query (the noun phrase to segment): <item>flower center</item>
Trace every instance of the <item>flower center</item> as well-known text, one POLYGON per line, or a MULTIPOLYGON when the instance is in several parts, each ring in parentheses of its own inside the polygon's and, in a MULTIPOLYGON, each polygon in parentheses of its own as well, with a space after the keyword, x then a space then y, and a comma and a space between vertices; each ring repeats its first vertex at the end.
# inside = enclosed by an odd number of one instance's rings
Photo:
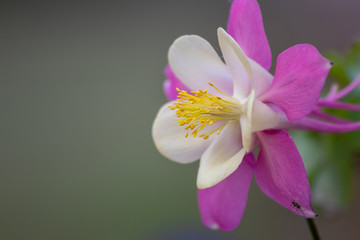
POLYGON ((210 135, 216 132, 219 135, 224 127, 234 121, 239 120, 240 116, 242 113, 242 106, 239 101, 222 92, 211 83, 208 84, 226 97, 215 96, 207 92, 207 90, 199 90, 190 94, 186 91, 177 89, 178 93, 178 102, 174 102, 174 106, 168 106, 172 110, 176 110, 176 116, 181 119, 177 121, 179 126, 185 126, 185 130, 187 130, 185 137, 189 137, 189 131, 194 137, 198 136, 204 139, 208 139, 210 135), (223 122, 226 121, 224 124, 208 132, 199 134, 198 133, 206 127, 219 122, 223 122))

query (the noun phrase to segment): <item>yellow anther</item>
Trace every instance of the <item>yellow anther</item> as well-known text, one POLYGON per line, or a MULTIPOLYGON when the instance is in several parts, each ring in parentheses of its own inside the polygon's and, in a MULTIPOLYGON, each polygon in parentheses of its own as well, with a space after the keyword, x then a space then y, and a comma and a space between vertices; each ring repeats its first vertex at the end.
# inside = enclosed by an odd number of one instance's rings
POLYGON ((209 93, 205 90, 192 91, 191 94, 177 88, 178 96, 177 102, 175 102, 173 106, 168 106, 172 110, 176 110, 176 116, 179 118, 178 123, 179 126, 185 126, 185 130, 187 130, 185 137, 189 137, 189 130, 194 137, 198 136, 206 140, 214 133, 220 134, 223 128, 231 122, 239 120, 240 116, 242 113, 242 108, 238 101, 229 96, 218 89, 213 84, 209 83, 209 85, 226 97, 215 96, 209 93), (218 122, 225 122, 222 126, 216 128, 212 127, 210 131, 206 133, 198 134, 201 131, 207 127, 209 127, 218 122))

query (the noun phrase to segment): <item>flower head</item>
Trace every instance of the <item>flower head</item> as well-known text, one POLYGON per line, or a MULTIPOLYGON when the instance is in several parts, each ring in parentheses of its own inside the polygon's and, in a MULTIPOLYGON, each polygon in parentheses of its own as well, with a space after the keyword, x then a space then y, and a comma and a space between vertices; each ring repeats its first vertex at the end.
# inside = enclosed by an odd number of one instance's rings
POLYGON ((168 78, 164 86, 165 92, 171 101, 161 108, 154 122, 152 131, 155 144, 160 152, 166 157, 176 162, 187 163, 200 159, 200 163, 197 181, 199 202, 203 221, 209 228, 219 228, 223 230, 232 230, 240 223, 245 207, 250 183, 254 174, 257 182, 262 191, 275 201, 299 215, 307 218, 317 216, 311 207, 311 199, 310 188, 301 156, 286 129, 291 128, 304 128, 311 114, 318 110, 320 93, 331 65, 312 45, 302 44, 291 47, 279 55, 274 76, 268 72, 271 64, 271 53, 263 27, 261 13, 256 0, 234 0, 231 7, 227 32, 221 28, 218 29, 218 38, 224 63, 208 42, 199 36, 191 35, 182 36, 173 43, 168 53, 169 65, 165 71, 168 78), (256 148, 261 148, 256 160, 252 151, 256 148))

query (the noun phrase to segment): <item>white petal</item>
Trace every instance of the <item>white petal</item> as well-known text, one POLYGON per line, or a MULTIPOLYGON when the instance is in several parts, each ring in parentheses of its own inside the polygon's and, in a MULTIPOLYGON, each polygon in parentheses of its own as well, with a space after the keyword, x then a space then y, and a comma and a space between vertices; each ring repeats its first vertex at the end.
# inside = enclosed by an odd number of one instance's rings
POLYGON ((184 130, 184 126, 178 126, 178 120, 176 116, 175 111, 168 108, 173 103, 171 102, 164 105, 159 111, 154 121, 152 129, 152 135, 156 146, 160 153, 171 160, 181 163, 190 163, 196 160, 200 159, 201 156, 208 147, 212 141, 212 135, 209 139, 205 140, 199 137, 195 137, 195 138, 190 135, 189 137, 185 138, 186 130, 184 130))
POLYGON ((234 83, 234 92, 233 96, 237 98, 243 99, 247 97, 250 91, 251 85, 252 74, 251 67, 246 56, 240 47, 237 43, 231 36, 227 34, 225 30, 221 28, 218 28, 218 38, 220 47, 224 58, 226 63, 229 68, 230 72, 231 72, 234 83))
POLYGON ((218 183, 223 180, 236 170, 240 164, 245 154, 245 150, 242 148, 241 137, 242 139, 240 126, 238 122, 234 122, 225 127, 219 136, 216 137, 213 142, 205 152, 201 158, 199 170, 197 180, 197 187, 200 189, 212 187, 218 183))
POLYGON ((252 125, 253 121, 253 105, 255 98, 255 92, 256 91, 252 90, 248 98, 246 108, 245 107, 246 114, 241 116, 240 119, 241 128, 242 132, 242 139, 244 148, 246 152, 249 152, 251 149, 252 138, 251 140, 253 129, 252 125))
POLYGON ((265 92, 270 86, 272 82, 273 78, 273 77, 269 72, 256 62, 248 57, 248 60, 251 66, 252 72, 252 88, 255 90, 256 96, 259 96, 265 92))
POLYGON ((255 132, 278 127, 280 122, 280 115, 270 107, 267 105, 256 99, 255 100, 253 104, 252 119, 252 131, 255 132))
POLYGON ((218 95, 219 93, 208 85, 208 81, 212 83, 218 88, 227 94, 232 95, 233 91, 233 85, 230 73, 227 68, 211 45, 204 39, 195 35, 185 35, 176 40, 169 49, 168 56, 169 63, 176 76, 191 90, 194 91, 208 89, 209 93, 218 95))

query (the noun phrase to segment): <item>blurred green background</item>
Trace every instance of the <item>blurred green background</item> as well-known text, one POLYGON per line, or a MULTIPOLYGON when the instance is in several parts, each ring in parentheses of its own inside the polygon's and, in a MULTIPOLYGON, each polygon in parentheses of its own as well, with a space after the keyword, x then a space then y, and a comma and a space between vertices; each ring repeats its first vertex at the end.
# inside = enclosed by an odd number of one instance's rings
MULTIPOLYGON (((163 69, 167 62, 167 51, 173 40, 184 34, 197 34, 209 40, 217 50, 216 27, 226 27, 230 2, 225 0, 152 1, 1 1, 0 6, 0 83, 0 143, 0 239, 174 239, 182 233, 195 231, 216 236, 220 239, 310 239, 305 221, 270 200, 253 183, 244 217, 238 229, 230 233, 213 232, 202 226, 197 207, 195 182, 198 164, 182 165, 168 161, 157 152, 151 139, 151 125, 157 111, 166 100, 162 91, 163 69)), ((279 53, 292 45, 305 42, 314 44, 323 53, 330 49, 345 51, 360 33, 360 2, 356 0, 319 0, 315 1, 259 0, 263 15, 265 28, 272 50, 274 62, 279 53)), ((358 163, 354 167, 355 174, 352 203, 347 211, 328 218, 320 216, 317 221, 323 239, 357 239, 360 234, 358 219, 360 212, 360 172, 358 163)), ((329 151, 324 148, 306 151, 307 161, 311 161, 312 151, 329 151)))

